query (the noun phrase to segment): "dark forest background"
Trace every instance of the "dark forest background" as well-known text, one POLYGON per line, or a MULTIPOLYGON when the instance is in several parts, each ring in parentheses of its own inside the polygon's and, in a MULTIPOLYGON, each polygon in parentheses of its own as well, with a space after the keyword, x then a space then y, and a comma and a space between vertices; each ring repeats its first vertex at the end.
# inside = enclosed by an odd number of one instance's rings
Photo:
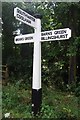
POLYGON ((41 14, 42 15, 41 24, 42 28, 41 26, 42 31, 52 30, 57 29, 66 28, 70 28, 72 32, 72 35, 70 39, 61 41, 47 42, 42 43, 42 48, 41 46, 42 52, 42 56, 41 60, 42 64, 42 82, 46 87, 50 87, 58 89, 62 91, 75 92, 76 96, 80 96, 80 3, 72 2, 73 3, 62 2, 64 3, 44 2, 18 3, 19 2, 14 3, 3 2, 2 5, 2 23, 3 21, 2 28, 2 63, 3 65, 7 64, 8 68, 9 76, 8 82, 11 84, 14 83, 19 83, 19 81, 22 85, 24 83, 27 85, 31 85, 32 80, 33 62, 33 44, 29 43, 30 44, 22 44, 18 45, 14 44, 14 38, 19 32, 20 30, 20 34, 27 34, 32 33, 34 32, 33 28, 30 27, 18 21, 14 18, 13 12, 15 7, 19 7, 27 12, 33 16, 37 13, 41 14))

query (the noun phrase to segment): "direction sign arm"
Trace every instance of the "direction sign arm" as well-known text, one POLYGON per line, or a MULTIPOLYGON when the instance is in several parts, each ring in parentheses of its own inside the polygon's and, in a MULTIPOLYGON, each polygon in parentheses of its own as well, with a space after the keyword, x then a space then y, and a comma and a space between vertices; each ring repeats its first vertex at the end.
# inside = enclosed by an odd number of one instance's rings
POLYGON ((36 28, 36 18, 33 16, 29 14, 21 9, 17 7, 15 8, 14 9, 14 17, 18 20, 34 28, 36 28))

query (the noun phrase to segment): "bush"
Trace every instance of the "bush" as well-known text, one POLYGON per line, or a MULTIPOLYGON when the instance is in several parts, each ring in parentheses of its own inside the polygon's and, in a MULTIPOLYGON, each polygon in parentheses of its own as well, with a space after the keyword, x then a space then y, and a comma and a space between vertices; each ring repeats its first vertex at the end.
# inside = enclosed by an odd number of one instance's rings
POLYGON ((26 59, 22 59, 19 57, 17 58, 13 57, 9 57, 7 61, 8 68, 10 79, 11 77, 10 82, 14 82, 17 78, 17 82, 20 78, 20 80, 23 79, 25 84, 27 84, 25 83, 29 81, 29 83, 31 83, 32 75, 32 68, 31 59, 30 61, 26 59))
POLYGON ((21 73, 21 69, 22 65, 21 60, 20 58, 10 57, 9 57, 7 61, 8 68, 9 74, 10 77, 14 76, 15 77, 19 77, 21 73))
POLYGON ((61 91, 65 91, 66 90, 66 86, 62 78, 63 77, 58 76, 55 80, 54 82, 56 89, 60 89, 61 91))
POLYGON ((80 95, 80 82, 79 82, 75 90, 75 94, 78 98, 80 95))
POLYGON ((62 111, 59 112, 58 116, 59 120, 77 120, 77 118, 72 114, 70 109, 64 108, 63 107, 62 111))
POLYGON ((56 114, 55 116, 55 112, 53 108, 54 107, 52 107, 48 105, 43 104, 42 106, 41 113, 41 118, 52 118, 50 117, 55 118, 56 114))

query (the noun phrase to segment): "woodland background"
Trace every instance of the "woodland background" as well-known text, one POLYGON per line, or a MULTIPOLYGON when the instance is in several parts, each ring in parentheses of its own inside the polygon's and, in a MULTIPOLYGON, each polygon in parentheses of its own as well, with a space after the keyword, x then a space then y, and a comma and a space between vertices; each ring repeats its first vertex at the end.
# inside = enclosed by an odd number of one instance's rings
POLYGON ((41 31, 45 31, 50 30, 65 28, 70 28, 72 32, 72 37, 68 40, 50 42, 46 42, 42 43, 42 48, 41 46, 42 52, 42 78, 43 98, 42 111, 40 116, 36 116, 42 118, 60 118, 60 117, 68 119, 73 118, 78 118, 80 115, 80 105, 79 101, 80 91, 80 3, 71 3, 65 2, 61 3, 47 2, 32 2, 26 3, 22 2, 18 3, 19 2, 13 3, 3 2, 2 5, 2 23, 3 21, 2 28, 2 63, 3 65, 7 64, 8 68, 9 76, 8 81, 6 85, 3 85, 3 117, 6 112, 10 112, 11 114, 10 118, 11 117, 20 118, 18 117, 28 118, 32 118, 31 111, 31 85, 32 81, 33 61, 33 44, 25 44, 15 45, 14 42, 14 38, 16 35, 34 33, 34 29, 18 21, 14 18, 13 12, 15 7, 19 7, 27 12, 33 16, 37 13, 42 14, 41 25, 42 26, 41 31))

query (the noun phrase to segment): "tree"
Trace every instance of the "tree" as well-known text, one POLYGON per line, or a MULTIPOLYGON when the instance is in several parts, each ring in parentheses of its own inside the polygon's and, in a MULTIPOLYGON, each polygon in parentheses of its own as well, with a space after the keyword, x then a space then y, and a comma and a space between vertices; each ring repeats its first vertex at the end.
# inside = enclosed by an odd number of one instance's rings
MULTIPOLYGON (((79 61, 77 64, 76 57, 76 53, 79 59, 79 53, 80 49, 79 48, 79 42, 80 38, 79 34, 80 26, 79 28, 80 22, 80 16, 79 12, 80 6, 78 3, 64 3, 44 2, 36 2, 34 3, 3 3, 2 7, 3 11, 3 36, 3 60, 5 64, 8 59, 9 59, 8 63, 10 63, 11 59, 10 57, 12 57, 13 60, 11 64, 14 65, 17 72, 24 76, 25 75, 29 78, 31 79, 31 72, 30 72, 32 69, 32 57, 33 53, 32 52, 33 48, 33 44, 27 44, 19 45, 15 45, 13 41, 14 37, 13 35, 13 31, 20 29, 21 34, 25 34, 34 33, 34 29, 14 19, 13 14, 13 8, 17 6, 24 10, 33 16, 37 13, 41 14, 43 16, 41 20, 42 30, 43 31, 52 30, 56 29, 69 27, 72 31, 72 37, 70 40, 66 41, 67 40, 63 41, 48 42, 42 43, 42 81, 45 83, 54 83, 59 85, 60 86, 64 84, 67 84, 72 82, 75 81, 76 77, 76 66, 80 66, 79 61), (10 14, 7 16, 8 12, 10 14), (26 73, 27 70, 27 75, 26 73)), ((79 75, 79 73, 78 74, 77 72, 77 78, 79 75)), ((78 68, 78 73, 79 71, 79 69, 78 68)))
POLYGON ((60 21, 61 21, 61 22, 63 26, 63 27, 67 27, 71 28, 72 32, 72 37, 70 42, 68 46, 69 47, 68 52, 69 50, 69 54, 68 55, 70 56, 69 69, 70 67, 69 72, 69 83, 73 83, 71 82, 76 81, 76 62, 79 62, 77 61, 76 60, 76 54, 79 54, 77 52, 79 52, 79 51, 76 52, 77 48, 76 49, 77 45, 76 47, 76 42, 77 42, 75 38, 79 36, 79 31, 80 17, 79 12, 80 8, 80 4, 76 3, 65 3, 67 4, 63 3, 59 3, 55 9, 55 11, 57 15, 57 20, 60 21))

